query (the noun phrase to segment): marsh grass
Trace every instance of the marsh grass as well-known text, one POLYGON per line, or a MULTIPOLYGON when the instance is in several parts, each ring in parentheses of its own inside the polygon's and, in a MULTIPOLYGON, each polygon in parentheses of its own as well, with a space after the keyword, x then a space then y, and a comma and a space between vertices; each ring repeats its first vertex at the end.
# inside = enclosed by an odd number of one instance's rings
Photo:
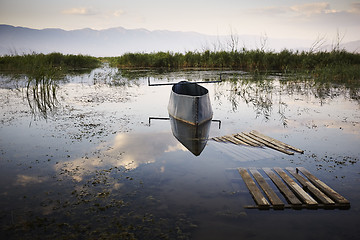
POLYGON ((58 102, 56 94, 58 88, 58 84, 55 78, 51 77, 52 76, 47 74, 45 75, 39 76, 35 78, 30 77, 27 82, 26 91, 26 97, 28 101, 29 106, 34 116, 41 115, 45 120, 48 116, 48 113, 56 109, 58 102))
POLYGON ((86 69, 90 69, 98 67, 101 63, 100 60, 94 57, 81 55, 66 55, 59 53, 41 54, 34 53, 30 54, 9 56, 4 56, 0 57, 0 71, 9 71, 28 74, 33 74, 42 73, 42 71, 48 69, 65 72, 73 70, 86 69))
POLYGON ((248 50, 244 48, 240 51, 211 51, 207 50, 202 52, 186 52, 185 54, 168 52, 146 53, 127 53, 118 57, 106 58, 112 65, 122 69, 162 69, 175 70, 198 69, 221 70, 240 70, 248 72, 254 75, 273 73, 274 72, 300 74, 310 74, 311 76, 320 80, 341 82, 348 81, 360 81, 360 54, 350 53, 343 50, 334 50, 330 52, 312 52, 284 50, 280 52, 268 52, 259 49, 255 50, 248 50))
POLYGON ((59 81, 63 80, 68 73, 79 70, 97 68, 101 62, 96 58, 88 56, 76 55, 64 55, 60 53, 42 54, 37 54, 33 53, 33 54, 0 57, 0 71, 10 74, 13 78, 22 78, 25 74, 26 82, 26 97, 31 110, 34 116, 41 116, 46 119, 48 115, 48 113, 56 109, 58 102, 56 95, 59 81))

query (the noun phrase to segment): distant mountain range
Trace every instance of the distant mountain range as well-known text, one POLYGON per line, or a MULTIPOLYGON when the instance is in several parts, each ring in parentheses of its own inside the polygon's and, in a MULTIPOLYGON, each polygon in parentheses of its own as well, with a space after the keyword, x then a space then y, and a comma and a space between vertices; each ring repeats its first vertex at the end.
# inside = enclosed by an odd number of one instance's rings
MULTIPOLYGON (((246 49, 263 48, 266 50, 272 50, 279 51, 283 49, 306 50, 313 44, 314 40, 284 39, 276 39, 253 35, 237 35, 231 41, 231 36, 219 36, 207 35, 194 32, 186 32, 161 30, 151 31, 144 29, 126 29, 121 27, 102 30, 94 30, 89 28, 69 31, 58 29, 42 29, 42 30, 6 25, 0 25, 0 55, 8 55, 29 53, 33 52, 40 53, 60 52, 66 54, 80 54, 96 56, 118 56, 127 52, 150 52, 165 51, 178 52, 212 50, 228 50, 235 45, 239 49, 245 47, 246 49)), ((360 41, 346 43, 339 46, 351 52, 356 52, 360 53, 360 41)), ((330 45, 322 47, 325 49, 331 49, 330 45)))

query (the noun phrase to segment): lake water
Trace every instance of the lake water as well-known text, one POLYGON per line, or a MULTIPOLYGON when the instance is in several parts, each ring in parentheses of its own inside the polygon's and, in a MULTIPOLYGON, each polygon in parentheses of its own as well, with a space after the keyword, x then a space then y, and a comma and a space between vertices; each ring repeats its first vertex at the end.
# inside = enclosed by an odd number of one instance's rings
POLYGON ((67 76, 54 87, 54 93, 44 100, 40 92, 26 91, 26 76, 20 76, 16 80, 5 74, 0 77, 0 216, 2 239, 188 239, 356 239, 360 234, 358 224, 360 220, 360 91, 341 86, 317 85, 312 81, 292 80, 276 74, 254 80, 243 72, 197 71, 176 72, 120 71, 106 66, 86 73, 74 73, 67 76), (268 148, 253 148, 209 140, 199 156, 195 156, 176 139, 172 132, 170 121, 157 118, 168 118, 167 106, 172 86, 148 86, 148 79, 153 83, 177 82, 183 80, 199 81, 219 79, 221 73, 222 83, 202 84, 208 88, 214 114, 213 118, 222 122, 211 122, 209 138, 255 130, 304 150, 304 154, 287 155, 268 148), (303 166, 350 201, 352 208, 345 210, 336 209, 268 210, 248 209, 244 207, 255 203, 235 168, 294 167, 303 166))

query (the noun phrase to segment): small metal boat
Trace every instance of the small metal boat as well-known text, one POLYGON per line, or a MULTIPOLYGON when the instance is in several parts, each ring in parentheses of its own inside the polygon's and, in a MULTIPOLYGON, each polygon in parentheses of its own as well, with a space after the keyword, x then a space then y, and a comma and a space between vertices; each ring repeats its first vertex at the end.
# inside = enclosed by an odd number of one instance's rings
POLYGON ((196 83, 186 81, 182 81, 173 85, 168 106, 168 112, 171 117, 189 124, 194 125, 200 125, 212 119, 213 113, 210 101, 209 94, 207 89, 201 86, 196 83))

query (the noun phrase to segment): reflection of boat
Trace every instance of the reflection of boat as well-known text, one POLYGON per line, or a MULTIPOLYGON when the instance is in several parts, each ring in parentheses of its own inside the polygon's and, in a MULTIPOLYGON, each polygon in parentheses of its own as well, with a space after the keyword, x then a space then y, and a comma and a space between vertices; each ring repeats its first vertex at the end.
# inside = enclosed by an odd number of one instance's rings
POLYGON ((173 134, 178 140, 181 143, 190 151, 196 156, 200 155, 206 145, 208 139, 211 121, 207 121, 202 123, 201 125, 197 125, 189 124, 183 121, 178 120, 170 116, 171 127, 173 134))
POLYGON ((210 102, 209 94, 207 89, 195 83, 184 81, 182 81, 173 85, 170 97, 168 108, 169 115, 174 118, 193 125, 199 125, 203 123, 212 119, 213 114, 210 102))

